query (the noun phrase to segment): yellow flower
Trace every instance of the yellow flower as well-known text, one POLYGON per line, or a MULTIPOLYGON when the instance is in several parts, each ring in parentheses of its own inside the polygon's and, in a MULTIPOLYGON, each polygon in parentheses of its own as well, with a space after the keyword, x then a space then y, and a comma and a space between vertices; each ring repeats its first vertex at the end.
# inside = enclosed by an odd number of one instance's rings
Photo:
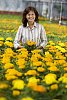
POLYGON ((46 71, 44 70, 46 69, 42 67, 38 67, 37 70, 37 71, 42 72, 46 71))
POLYGON ((8 80, 17 79, 18 77, 14 75, 6 74, 5 73, 5 78, 8 80))
POLYGON ((20 95, 20 91, 16 90, 13 90, 13 96, 16 96, 20 95))
POLYGON ((4 38, 2 37, 0 37, 0 41, 4 41, 4 38))
POLYGON ((13 43, 8 41, 7 41, 4 43, 6 46, 13 47, 13 43))
POLYGON ((65 76, 63 76, 59 78, 58 81, 63 83, 67 84, 67 77, 65 76))
POLYGON ((11 48, 7 48, 6 50, 5 48, 5 55, 11 57, 13 57, 13 54, 15 54, 11 48))
POLYGON ((8 100, 4 97, 0 97, 0 100, 8 100))
POLYGON ((64 77, 67 77, 67 73, 64 73, 64 77))
POLYGON ((57 49, 64 53, 66 52, 65 48, 63 48, 59 46, 54 46, 57 48, 59 48, 57 49))
POLYGON ((15 69, 7 69, 6 73, 10 75, 22 76, 22 73, 18 71, 15 69))
POLYGON ((20 100, 35 100, 30 97, 25 97, 20 100))
POLYGON ((38 73, 37 74, 36 70, 30 70, 26 72, 25 75, 37 75, 38 73))
POLYGON ((14 40, 10 37, 8 37, 7 36, 6 41, 12 41, 14 40))
POLYGON ((10 57, 6 56, 4 56, 2 60, 2 63, 7 64, 5 63, 10 63, 10 57))
POLYGON ((67 67, 66 68, 65 66, 64 71, 67 71, 67 67))
POLYGON ((31 50, 32 54, 40 53, 42 51, 38 49, 36 49, 32 51, 31 50))
POLYGON ((21 58, 17 60, 17 64, 20 65, 24 65, 26 61, 24 60, 26 59, 21 59, 21 58))
POLYGON ((29 78, 28 82, 28 86, 31 87, 37 84, 37 82, 41 81, 40 80, 35 78, 36 77, 32 77, 30 78, 29 78))
POLYGON ((67 85, 65 85, 65 88, 67 88, 67 85))
POLYGON ((5 43, 3 41, 0 41, 0 46, 1 46, 5 43))
POLYGON ((8 63, 3 66, 5 69, 13 68, 15 66, 11 63, 8 63))
POLYGON ((54 84, 53 85, 52 84, 50 88, 52 89, 50 90, 54 90, 58 89, 58 84, 54 84))
POLYGON ((34 63, 33 61, 33 66, 42 66, 43 63, 40 61, 35 61, 34 63))
POLYGON ((52 66, 48 68, 48 70, 53 71, 59 71, 59 70, 56 66, 52 66))
POLYGON ((9 87, 8 86, 6 83, 0 83, 0 89, 4 89, 9 87))
POLYGON ((12 82, 13 86, 13 89, 17 89, 21 90, 24 89, 24 85, 25 85, 23 80, 17 79, 12 82))
POLYGON ((27 43, 29 46, 36 45, 36 42, 31 41, 27 41, 27 43))
POLYGON ((45 83, 49 85, 53 83, 56 83, 57 82, 56 78, 56 74, 54 74, 50 73, 46 75, 44 80, 42 80, 46 82, 45 83))
POLYGON ((62 47, 66 46, 65 45, 64 43, 60 42, 57 44, 60 45, 62 47))

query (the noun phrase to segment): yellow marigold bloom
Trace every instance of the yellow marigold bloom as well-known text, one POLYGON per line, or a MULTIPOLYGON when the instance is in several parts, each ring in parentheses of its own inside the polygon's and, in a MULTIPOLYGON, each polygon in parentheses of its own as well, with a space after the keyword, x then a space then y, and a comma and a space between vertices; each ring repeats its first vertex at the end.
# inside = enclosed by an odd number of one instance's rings
POLYGON ((4 43, 6 46, 13 47, 13 43, 8 41, 7 41, 4 43))
POLYGON ((13 96, 16 96, 20 95, 20 91, 16 90, 13 90, 13 96))
POLYGON ((7 69, 6 73, 10 75, 22 76, 22 73, 18 71, 15 69, 7 69))
POLYGON ((52 41, 49 41, 50 45, 54 45, 56 44, 52 41))
POLYGON ((14 75, 5 74, 5 78, 8 80, 11 80, 19 78, 18 77, 14 75))
POLYGON ((36 45, 36 42, 31 41, 27 41, 27 43, 29 46, 36 45))
POLYGON ((65 85, 65 88, 67 88, 67 85, 65 85))
POLYGON ((25 85, 24 81, 19 79, 17 79, 12 82, 13 86, 13 89, 17 89, 21 90, 24 89, 24 85, 25 85))
POLYGON ((52 84, 50 88, 52 89, 50 90, 54 90, 58 89, 58 84, 54 84, 53 85, 52 84))
POLYGON ((42 80, 46 82, 45 83, 49 85, 53 83, 56 83, 57 82, 56 78, 56 74, 54 74, 50 73, 46 75, 44 80, 42 80))
POLYGON ((4 83, 0 83, 0 89, 3 89, 8 88, 8 84, 4 83))
POLYGON ((7 64, 5 63, 10 63, 10 57, 6 56, 7 57, 3 57, 2 62, 2 63, 7 64))
POLYGON ((36 77, 31 77, 30 79, 29 77, 28 84, 29 87, 36 85, 38 81, 39 82, 41 80, 34 78, 36 77))
POLYGON ((33 66, 42 66, 43 63, 40 61, 35 61, 34 63, 33 61, 33 66))
POLYGON ((48 70, 53 71, 59 71, 59 70, 56 66, 52 66, 48 68, 48 70))
POLYGON ((22 53, 23 52, 28 52, 26 48, 20 48, 22 49, 18 49, 17 51, 22 53))
POLYGON ((5 56, 12 57, 13 57, 14 53, 15 54, 11 48, 7 48, 6 50, 5 48, 5 56))
POLYGON ((18 59, 16 63, 19 65, 24 65, 26 63, 25 59, 20 59, 22 58, 18 59))
POLYGON ((58 51, 59 50, 63 53, 64 53, 66 52, 65 48, 63 48, 59 46, 55 46, 57 49, 58 47, 58 51))
POLYGON ((15 66, 11 63, 8 63, 3 66, 5 69, 13 68, 15 66))
POLYGON ((63 83, 67 84, 67 77, 63 77, 62 83, 63 83))
POLYGON ((67 67, 67 62, 63 64, 63 67, 67 67))
POLYGON ((67 71, 67 67, 66 68, 65 66, 64 71, 67 71))
POLYGON ((37 71, 42 72, 46 71, 44 70, 46 69, 42 67, 38 67, 37 70, 37 71))
POLYGON ((12 41, 14 40, 10 37, 8 37, 7 36, 6 41, 12 41))
POLYGON ((30 70, 26 72, 25 75, 37 75, 38 73, 37 74, 36 70, 30 70))
POLYGON ((67 77, 65 76, 63 76, 59 78, 58 81, 63 83, 67 84, 67 77))
POLYGON ((8 100, 4 97, 0 97, 0 100, 8 100))
POLYGON ((47 51, 46 53, 45 51, 45 56, 47 56, 51 57, 52 55, 47 51))
POLYGON ((40 53, 42 51, 40 50, 36 49, 30 52, 34 53, 32 54, 40 53))
POLYGON ((60 42, 57 44, 60 45, 62 47, 66 46, 65 45, 64 43, 60 42))
POLYGON ((0 41, 0 46, 1 46, 5 43, 3 41, 0 41))
POLYGON ((39 92, 46 92, 47 91, 45 87, 41 85, 34 85, 34 87, 32 87, 33 90, 39 92))
POLYGON ((67 77, 67 73, 64 73, 64 77, 67 77))
POLYGON ((62 65, 62 64, 66 63, 66 61, 62 59, 63 60, 58 60, 58 63, 62 65))
POLYGON ((0 37, 0 41, 4 41, 4 38, 2 37, 0 37))
POLYGON ((25 97, 20 100, 35 100, 33 98, 29 97, 25 97))
POLYGON ((31 59, 32 62, 37 61, 39 61, 37 60, 39 59, 34 56, 32 56, 31 59))

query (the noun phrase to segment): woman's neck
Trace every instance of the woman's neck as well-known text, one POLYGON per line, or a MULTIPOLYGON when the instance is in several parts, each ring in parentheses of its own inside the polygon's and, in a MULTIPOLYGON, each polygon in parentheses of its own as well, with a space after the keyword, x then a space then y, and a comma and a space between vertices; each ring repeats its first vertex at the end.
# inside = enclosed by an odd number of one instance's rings
POLYGON ((34 22, 28 22, 30 28, 32 28, 34 24, 34 22))

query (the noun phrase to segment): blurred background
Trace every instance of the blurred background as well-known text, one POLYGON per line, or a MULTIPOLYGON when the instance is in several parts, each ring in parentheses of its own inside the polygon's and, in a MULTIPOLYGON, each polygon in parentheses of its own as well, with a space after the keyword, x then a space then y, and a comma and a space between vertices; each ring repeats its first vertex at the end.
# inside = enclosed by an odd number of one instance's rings
POLYGON ((27 6, 31 6, 35 7, 38 11, 40 16, 46 17, 50 19, 51 22, 52 19, 58 21, 58 19, 60 23, 61 21, 61 19, 66 20, 67 20, 67 0, 0 0, 0 14, 6 14, 4 13, 11 14, 21 14, 23 11, 27 6))

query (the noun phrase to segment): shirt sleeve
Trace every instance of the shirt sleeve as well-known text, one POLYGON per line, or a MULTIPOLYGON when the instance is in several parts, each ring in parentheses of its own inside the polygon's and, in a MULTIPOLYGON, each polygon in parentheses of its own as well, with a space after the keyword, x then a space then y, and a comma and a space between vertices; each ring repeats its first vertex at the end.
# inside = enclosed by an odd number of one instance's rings
POLYGON ((18 29, 17 33, 15 37, 14 44, 14 48, 18 48, 19 45, 20 47, 20 42, 22 35, 22 27, 21 25, 18 29))
POLYGON ((44 48, 47 44, 47 39, 46 32, 43 26, 41 26, 41 34, 40 32, 41 41, 40 46, 42 46, 44 48))

